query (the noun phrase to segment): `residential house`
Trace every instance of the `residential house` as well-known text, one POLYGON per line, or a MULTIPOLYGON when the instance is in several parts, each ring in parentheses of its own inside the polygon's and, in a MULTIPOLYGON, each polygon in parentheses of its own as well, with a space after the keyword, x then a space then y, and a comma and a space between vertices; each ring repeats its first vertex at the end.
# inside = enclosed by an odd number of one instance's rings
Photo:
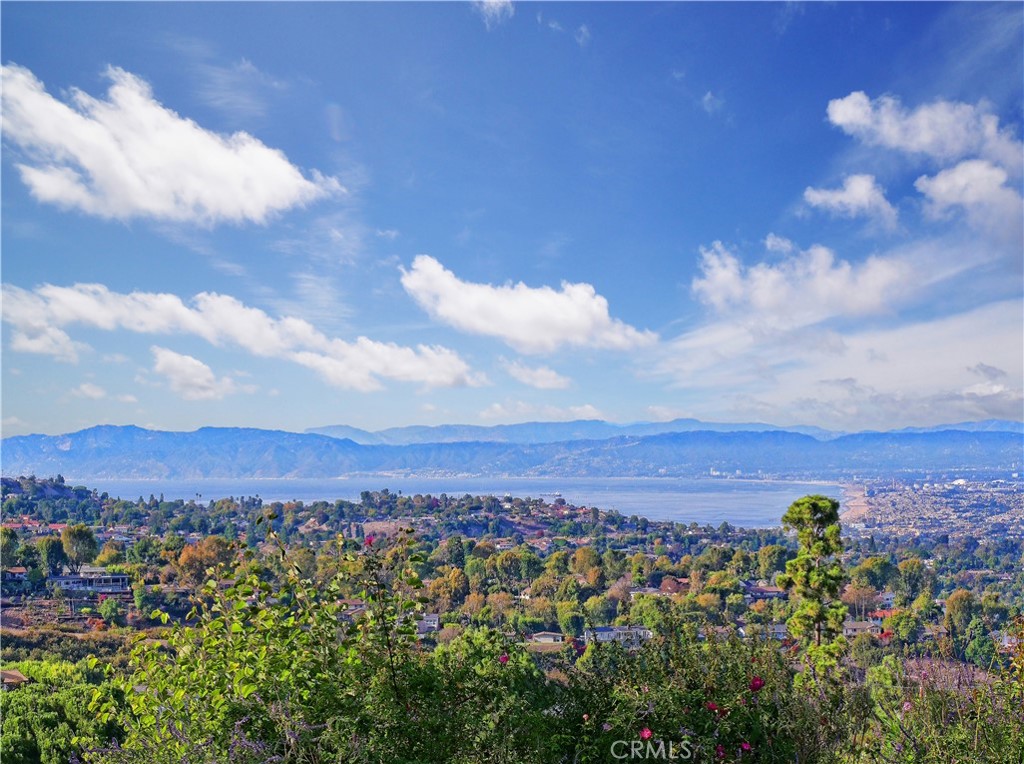
POLYGON ((651 630, 641 625, 630 625, 628 626, 604 626, 584 630, 584 636, 585 644, 617 642, 631 648, 638 647, 653 637, 651 630))
POLYGON ((3 581, 20 582, 27 580, 28 569, 22 566, 13 567, 2 569, 2 577, 3 581))
POLYGON ((672 576, 666 576, 662 578, 660 589, 663 594, 685 594, 689 592, 690 588, 690 582, 689 578, 684 578, 672 576))
POLYGON ((51 576, 47 581, 47 586, 52 589, 59 589, 69 592, 82 592, 92 594, 125 594, 131 591, 131 583, 130 578, 127 574, 111 573, 104 568, 100 568, 89 566, 83 566, 79 573, 57 576, 51 576))
POLYGON ((2 670, 0 673, 0 689, 5 691, 14 689, 26 683, 30 680, 17 670, 2 670))
POLYGON ((433 613, 424 613, 416 622, 417 630, 417 634, 420 635, 436 632, 440 630, 440 619, 439 614, 433 613))
POLYGON ((781 588, 773 586, 756 584, 749 582, 744 582, 744 600, 748 605, 755 601, 770 600, 784 600, 788 597, 785 590, 781 588))
POLYGON ((533 634, 530 640, 535 643, 550 644, 561 643, 565 643, 565 635, 559 632, 541 631, 533 634))
POLYGON ((639 596, 645 595, 652 596, 669 596, 668 593, 659 588, 651 587, 635 587, 630 589, 630 599, 634 600, 639 596))
POLYGON ((869 634, 875 636, 881 634, 881 626, 870 621, 860 621, 846 620, 843 625, 843 636, 849 638, 853 638, 861 634, 869 634))
POLYGON ((894 609, 880 609, 872 611, 868 613, 868 619, 873 623, 881 625, 885 619, 901 612, 903 612, 899 609, 892 608, 894 609))

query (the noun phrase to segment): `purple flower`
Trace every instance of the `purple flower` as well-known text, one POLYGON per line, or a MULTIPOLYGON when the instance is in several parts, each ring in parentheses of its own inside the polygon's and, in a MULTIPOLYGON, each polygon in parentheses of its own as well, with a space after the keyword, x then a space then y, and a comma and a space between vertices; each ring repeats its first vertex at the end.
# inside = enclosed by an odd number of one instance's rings
POLYGON ((509 660, 509 656, 505 653, 503 653, 498 659, 500 663, 504 665, 505 663, 506 665, 509 660))

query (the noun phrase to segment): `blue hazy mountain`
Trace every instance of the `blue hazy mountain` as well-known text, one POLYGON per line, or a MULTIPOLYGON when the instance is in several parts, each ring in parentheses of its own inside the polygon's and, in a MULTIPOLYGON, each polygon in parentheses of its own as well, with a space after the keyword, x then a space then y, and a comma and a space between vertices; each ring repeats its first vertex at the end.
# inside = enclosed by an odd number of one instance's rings
POLYGON ((932 432, 858 433, 821 440, 806 434, 776 430, 731 432, 696 431, 530 443, 484 441, 421 443, 406 445, 367 445, 314 433, 298 433, 242 428, 204 428, 191 432, 152 431, 132 426, 98 426, 70 434, 15 436, 2 441, 3 472, 7 475, 65 475, 80 481, 92 478, 122 479, 275 478, 326 478, 361 474, 628 477, 666 476, 697 477, 713 473, 832 479, 954 472, 993 475, 1022 470, 1024 439, 1020 432, 991 430, 974 431, 941 429, 932 432))

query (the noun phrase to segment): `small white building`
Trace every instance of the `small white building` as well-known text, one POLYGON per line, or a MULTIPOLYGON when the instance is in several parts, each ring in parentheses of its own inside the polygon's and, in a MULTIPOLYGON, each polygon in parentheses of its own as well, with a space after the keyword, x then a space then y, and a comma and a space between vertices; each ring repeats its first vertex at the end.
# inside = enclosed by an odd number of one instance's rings
POLYGON ((417 633, 422 635, 428 633, 436 632, 440 630, 440 619, 439 614, 433 613, 425 613, 416 621, 417 633))
POLYGON ((556 644, 565 642, 565 635, 559 632, 541 631, 533 634, 530 641, 542 644, 556 644))
POLYGON ((583 636, 586 644, 618 642, 627 647, 638 647, 653 637, 651 630, 641 625, 630 625, 628 626, 604 626, 585 630, 583 636))

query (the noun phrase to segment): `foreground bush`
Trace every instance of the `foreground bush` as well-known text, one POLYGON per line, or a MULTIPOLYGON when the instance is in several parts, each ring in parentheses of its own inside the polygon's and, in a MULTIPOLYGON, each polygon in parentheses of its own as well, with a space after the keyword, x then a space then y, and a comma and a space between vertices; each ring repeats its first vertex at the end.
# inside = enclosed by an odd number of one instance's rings
POLYGON ((870 673, 869 682, 874 697, 877 720, 876 734, 864 743, 861 760, 907 764, 1021 764, 1024 760, 1024 645, 1019 645, 1009 667, 992 676, 967 664, 932 660, 912 661, 907 668, 891 656, 870 673))
POLYGON ((99 722, 86 706, 94 691, 106 694, 116 691, 105 680, 103 674, 84 663, 48 660, 5 663, 4 669, 20 671, 30 682, 14 690, 0 693, 0 756, 5 764, 66 764, 73 753, 82 749, 77 740, 96 741, 119 736, 121 731, 113 721, 99 722))
POLYGON ((484 628, 469 629, 432 652, 418 648, 412 618, 419 604, 415 560, 397 548, 384 548, 370 540, 364 553, 342 559, 337 577, 326 585, 315 584, 294 570, 276 590, 254 575, 241 577, 226 591, 210 580, 188 626, 170 628, 167 640, 138 643, 131 658, 132 672, 111 691, 95 691, 92 705, 99 728, 86 730, 93 744, 84 762, 116 764, 180 764, 317 762, 526 762, 605 762, 626 759, 861 764, 872 762, 992 762, 1022 764, 1024 662, 1019 655, 1005 676, 959 688, 908 675, 893 657, 872 673, 866 687, 849 681, 835 661, 813 662, 813 652, 709 631, 707 640, 666 606, 659 634, 633 654, 615 645, 591 646, 579 661, 570 645, 543 673, 532 655, 500 632, 484 628), (351 620, 340 598, 355 591, 366 604, 366 614, 351 620))

